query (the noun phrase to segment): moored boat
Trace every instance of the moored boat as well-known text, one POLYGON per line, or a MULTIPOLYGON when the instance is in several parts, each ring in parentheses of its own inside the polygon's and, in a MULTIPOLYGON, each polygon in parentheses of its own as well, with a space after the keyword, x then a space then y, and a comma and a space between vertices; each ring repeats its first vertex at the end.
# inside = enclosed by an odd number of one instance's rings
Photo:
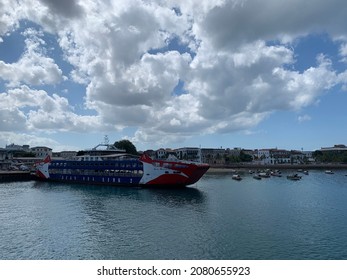
POLYGON ((292 174, 294 175, 289 175, 288 174, 287 179, 295 181, 300 180, 301 180, 302 177, 297 174, 292 174))
POLYGON ((43 161, 38 163, 36 167, 36 176, 40 179, 51 181, 83 183, 110 185, 123 185, 164 186, 186 186, 196 183, 206 172, 209 168, 209 164, 181 161, 174 157, 164 160, 154 160, 145 153, 140 157, 123 153, 113 153, 113 151, 98 153, 93 149, 94 153, 88 153, 70 160, 66 159, 62 160, 51 159, 48 155, 43 161))
POLYGON ((234 174, 233 176, 232 174, 232 179, 235 180, 239 181, 243 179, 242 178, 240 175, 236 174, 234 174))
POLYGON ((326 174, 334 174, 334 172, 330 170, 326 170, 325 173, 326 174))
POLYGON ((281 173, 277 171, 274 171, 270 173, 272 175, 270 176, 278 177, 282 177, 282 174, 281 173))
POLYGON ((262 172, 258 173, 258 177, 259 176, 262 178, 270 178, 270 174, 267 172, 262 172))

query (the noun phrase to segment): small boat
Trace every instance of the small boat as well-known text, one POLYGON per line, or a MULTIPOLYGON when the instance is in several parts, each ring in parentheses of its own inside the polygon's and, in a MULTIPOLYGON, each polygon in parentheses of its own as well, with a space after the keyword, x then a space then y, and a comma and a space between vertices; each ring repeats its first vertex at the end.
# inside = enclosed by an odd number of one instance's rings
POLYGON ((234 174, 233 176, 232 174, 232 179, 235 180, 239 181, 243 179, 242 178, 240 175, 236 174, 234 174))
POLYGON ((334 172, 330 170, 326 170, 325 173, 326 174, 334 174, 334 172))
POLYGON ((257 175, 260 176, 262 178, 269 178, 270 177, 269 173, 265 172, 261 172, 257 175))
POLYGON ((297 174, 292 174, 294 175, 289 175, 288 174, 287 179, 295 181, 300 180, 302 177, 297 174))
POLYGON ((304 170, 303 173, 303 174, 308 175, 309 175, 309 174, 308 170, 304 170))
POLYGON ((282 176, 279 172, 273 171, 272 173, 271 171, 271 176, 278 177, 282 177, 282 176))
MULTIPOLYGON (((263 178, 258 175, 254 175, 253 178, 257 180, 261 180, 263 178)), ((346 174, 346 176, 347 176, 347 175, 346 174)))

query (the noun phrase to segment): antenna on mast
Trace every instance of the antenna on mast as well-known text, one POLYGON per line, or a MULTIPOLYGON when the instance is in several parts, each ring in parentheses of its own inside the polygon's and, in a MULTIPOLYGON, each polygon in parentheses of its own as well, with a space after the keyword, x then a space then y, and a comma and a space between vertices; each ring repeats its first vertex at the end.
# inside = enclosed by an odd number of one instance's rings
POLYGON ((108 135, 105 135, 104 138, 104 144, 107 145, 109 144, 109 140, 108 135))

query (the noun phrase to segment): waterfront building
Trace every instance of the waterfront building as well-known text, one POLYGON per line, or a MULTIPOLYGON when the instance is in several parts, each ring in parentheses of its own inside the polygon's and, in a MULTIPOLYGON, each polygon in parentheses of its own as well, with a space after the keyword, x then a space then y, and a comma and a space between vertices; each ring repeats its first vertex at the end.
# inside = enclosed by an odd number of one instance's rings
POLYGON ((283 149, 279 149, 275 148, 277 149, 272 149, 270 150, 271 160, 271 164, 288 164, 292 163, 292 157, 291 152, 283 149))
POLYGON ((254 150, 248 149, 242 149, 242 152, 247 155, 251 156, 253 159, 254 154, 254 150))
POLYGON ((322 147, 320 151, 323 152, 342 152, 347 151, 347 149, 346 145, 340 144, 336 145, 333 146, 335 147, 322 147))
POLYGON ((0 169, 2 170, 6 170, 10 167, 11 163, 10 162, 13 158, 13 152, 6 149, 0 148, 0 169))
POLYGON ((76 151, 61 151, 59 154, 60 157, 66 159, 71 159, 75 157, 76 157, 77 153, 76 151))
POLYGON ((278 164, 300 164, 304 163, 304 158, 305 156, 302 151, 300 151, 294 150, 290 151, 283 149, 271 148, 273 149, 259 149, 257 155, 255 156, 256 158, 256 162, 259 164, 267 165, 278 164))
MULTIPOLYGON (((230 149, 228 148, 223 152, 230 156, 232 156, 239 157, 242 149, 240 148, 236 148, 230 149)), ((220 150, 222 149, 217 149, 219 150, 219 154, 221 152, 220 150)))
POLYGON ((202 160, 201 157, 201 150, 200 148, 192 147, 185 147, 183 148, 175 149, 176 155, 180 160, 186 160, 195 162, 199 162, 202 160))
POLYGON ((259 149, 258 152, 257 159, 258 157, 258 162, 261 164, 271 164, 270 149, 259 149))
POLYGON ((30 146, 28 145, 17 145, 13 143, 12 144, 6 145, 5 150, 12 151, 17 151, 30 152, 30 146))
POLYGON ((10 151, 6 149, 0 148, 0 161, 8 160, 13 158, 13 154, 12 151, 10 151))
POLYGON ((211 165, 221 165, 225 164, 225 158, 226 150, 221 148, 217 149, 213 148, 201 148, 201 160, 203 163, 207 163, 211 165))
POLYGON ((31 153, 32 151, 35 155, 35 157, 39 158, 43 158, 49 155, 50 156, 52 157, 52 149, 44 146, 39 146, 31 148, 31 153))
POLYGON ((147 150, 143 152, 149 156, 154 159, 155 157, 156 159, 157 154, 156 156, 156 151, 155 151, 151 149, 149 150, 147 150))
POLYGON ((156 153, 156 158, 159 159, 165 159, 167 158, 167 154, 165 149, 161 148, 157 150, 156 153))

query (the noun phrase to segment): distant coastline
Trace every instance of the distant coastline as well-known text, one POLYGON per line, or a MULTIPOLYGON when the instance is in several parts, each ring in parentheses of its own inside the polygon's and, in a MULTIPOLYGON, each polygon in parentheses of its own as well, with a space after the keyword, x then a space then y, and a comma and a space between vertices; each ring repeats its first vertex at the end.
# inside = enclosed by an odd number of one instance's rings
POLYGON ((207 173, 232 173, 234 169, 241 170, 239 169, 252 170, 263 170, 267 169, 274 170, 279 169, 283 170, 287 169, 292 170, 297 170, 301 169, 306 170, 312 170, 316 169, 319 170, 342 169, 347 169, 347 164, 325 163, 315 164, 264 164, 266 165, 258 164, 241 164, 219 165, 211 165, 211 166, 207 173))

